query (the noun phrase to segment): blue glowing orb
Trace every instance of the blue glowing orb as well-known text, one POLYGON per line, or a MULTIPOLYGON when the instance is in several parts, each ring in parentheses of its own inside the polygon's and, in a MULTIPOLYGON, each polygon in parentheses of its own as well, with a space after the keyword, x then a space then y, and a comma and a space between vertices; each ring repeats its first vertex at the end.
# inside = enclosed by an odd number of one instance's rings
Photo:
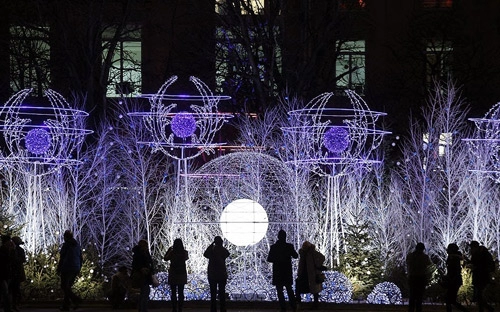
POLYGON ((26 134, 25 141, 25 146, 28 151, 36 155, 40 155, 46 153, 50 149, 51 145, 51 136, 47 130, 40 128, 36 128, 31 130, 26 134))
POLYGON ((171 125, 171 129, 174 134, 178 137, 182 138, 186 138, 194 134, 196 130, 196 121, 192 113, 186 112, 179 112, 172 118, 171 125))
POLYGON ((350 139, 349 132, 345 128, 341 127, 333 127, 325 132, 324 137, 324 146, 330 151, 335 153, 339 153, 344 152, 348 148, 351 141, 350 139))

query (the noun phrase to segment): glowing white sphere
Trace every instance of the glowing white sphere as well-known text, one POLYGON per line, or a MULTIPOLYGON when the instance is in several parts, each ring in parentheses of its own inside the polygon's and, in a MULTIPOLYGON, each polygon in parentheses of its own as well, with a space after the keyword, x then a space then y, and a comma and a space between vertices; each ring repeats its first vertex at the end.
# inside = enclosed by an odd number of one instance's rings
POLYGON ((266 234, 268 227, 268 217, 266 212, 262 206, 255 201, 248 199, 237 199, 226 206, 223 211, 220 218, 220 226, 223 234, 226 239, 235 245, 240 246, 248 246, 258 243, 266 234))

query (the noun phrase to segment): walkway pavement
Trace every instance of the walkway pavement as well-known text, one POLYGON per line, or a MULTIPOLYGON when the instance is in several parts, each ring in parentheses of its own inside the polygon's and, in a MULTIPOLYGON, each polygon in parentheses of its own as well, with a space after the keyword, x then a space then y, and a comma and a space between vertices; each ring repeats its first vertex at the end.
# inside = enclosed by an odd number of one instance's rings
MULTIPOLYGON (((339 304, 321 303, 317 310, 313 310, 311 305, 307 303, 303 303, 299 308, 299 312, 324 312, 328 311, 343 312, 349 312, 353 311, 360 312, 366 312, 385 311, 394 312, 399 311, 403 312, 408 310, 408 305, 380 305, 358 304, 339 304)), ((227 302, 227 308, 228 312, 257 312, 261 311, 270 312, 279 312, 278 302, 227 302)), ((120 312, 138 311, 132 304, 119 310, 112 310, 110 306, 107 302, 84 302, 78 310, 71 310, 77 312, 109 312, 113 311, 120 312)), ((30 302, 22 304, 19 312, 52 312, 59 311, 60 302, 30 302)), ((209 311, 208 302, 186 302, 184 307, 183 312, 205 312, 209 311)), ((152 312, 160 312, 170 311, 170 302, 151 301, 149 310, 152 312)), ((436 305, 425 305, 423 310, 424 312, 445 311, 444 305, 440 304, 436 305)), ((478 311, 473 307, 470 311, 478 311)))

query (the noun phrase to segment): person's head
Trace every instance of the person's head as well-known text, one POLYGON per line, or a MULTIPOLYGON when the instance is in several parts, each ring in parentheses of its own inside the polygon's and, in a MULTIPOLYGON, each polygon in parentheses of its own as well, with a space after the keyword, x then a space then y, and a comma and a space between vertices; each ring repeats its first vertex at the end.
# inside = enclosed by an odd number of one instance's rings
POLYGON ((425 249, 425 245, 421 242, 420 242, 416 244, 415 250, 418 251, 423 252, 425 249))
POLYGON ((128 268, 125 266, 121 266, 120 268, 119 266, 118 272, 128 274, 128 268))
POLYGON ((24 243, 20 237, 18 236, 14 236, 13 238, 12 236, 12 241, 18 246, 23 245, 24 243))
POLYGON ((63 235, 64 240, 67 241, 73 238, 73 234, 70 230, 66 230, 63 235))
POLYGON ((139 239, 138 246, 141 250, 148 250, 148 244, 146 240, 142 239, 140 241, 139 239))
POLYGON ((278 233, 278 240, 285 241, 286 241, 286 233, 285 231, 281 229, 278 233))
POLYGON ((221 246, 223 245, 223 241, 221 237, 220 236, 216 236, 214 239, 214 244, 217 246, 221 246))
POLYGON ((473 250, 477 250, 475 249, 479 248, 480 245, 478 241, 473 240, 473 241, 470 242, 469 246, 471 250, 471 251, 473 250))
POLYGON ((459 252, 459 248, 457 244, 455 243, 450 243, 447 247, 446 251, 447 251, 448 254, 455 254, 459 252))
POLYGON ((182 240, 180 238, 176 238, 173 243, 173 250, 184 250, 184 248, 182 240))

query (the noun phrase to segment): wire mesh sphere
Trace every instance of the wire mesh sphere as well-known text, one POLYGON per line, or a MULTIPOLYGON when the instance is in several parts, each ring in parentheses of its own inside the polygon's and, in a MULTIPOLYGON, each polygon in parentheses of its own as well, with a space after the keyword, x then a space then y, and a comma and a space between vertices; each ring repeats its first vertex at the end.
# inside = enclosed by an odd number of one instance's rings
POLYGON ((326 278, 323 284, 323 289, 322 293, 325 301, 329 302, 340 303, 347 303, 351 302, 352 298, 353 287, 352 284, 347 277, 343 274, 337 271, 330 272, 325 272, 325 276, 326 278))
POLYGON ((372 291, 367 297, 367 302, 373 304, 402 304, 402 295, 400 290, 398 286, 391 282, 383 282, 376 285, 372 291))
POLYGON ((177 136, 181 138, 186 138, 191 136, 195 133, 196 129, 196 121, 194 115, 191 113, 183 111, 179 113, 175 114, 171 121, 171 129, 173 133, 177 136))
POLYGON ((327 149, 332 152, 336 153, 340 153, 346 151, 349 146, 350 142, 350 138, 349 134, 347 130, 341 127, 333 127, 325 132, 324 137, 324 144, 327 149))
POLYGON ((26 103, 28 95, 32 92, 32 89, 24 89, 12 96, 4 106, 0 107, 0 131, 2 135, 3 142, 7 149, 5 154, 0 155, 0 162, 5 165, 27 174, 36 175, 46 174, 65 166, 81 163, 72 154, 82 143, 86 135, 93 132, 83 127, 84 121, 88 114, 83 111, 71 108, 65 99, 58 93, 50 89, 45 92, 47 103, 37 105, 26 103))

